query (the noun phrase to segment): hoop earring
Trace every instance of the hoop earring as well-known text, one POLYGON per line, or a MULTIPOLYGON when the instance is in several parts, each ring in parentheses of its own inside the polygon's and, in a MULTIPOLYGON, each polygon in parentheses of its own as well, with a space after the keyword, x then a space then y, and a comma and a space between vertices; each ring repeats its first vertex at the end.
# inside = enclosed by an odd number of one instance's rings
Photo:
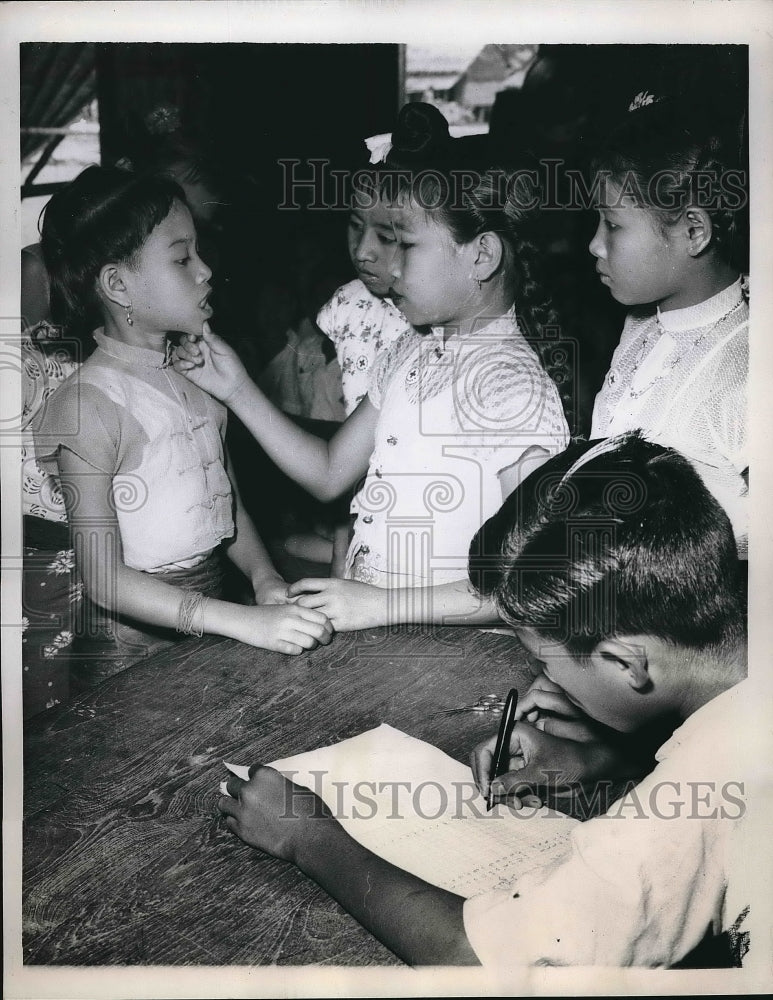
POLYGON ((133 316, 132 318, 133 311, 133 307, 130 302, 125 308, 126 312, 126 321, 129 326, 133 326, 133 316))

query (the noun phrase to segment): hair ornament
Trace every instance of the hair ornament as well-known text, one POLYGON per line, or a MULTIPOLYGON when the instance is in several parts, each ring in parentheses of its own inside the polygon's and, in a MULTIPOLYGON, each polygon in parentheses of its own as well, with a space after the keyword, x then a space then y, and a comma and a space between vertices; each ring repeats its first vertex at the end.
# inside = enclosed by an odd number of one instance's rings
POLYGON ((144 119, 144 123, 148 132, 153 135, 168 135, 181 129, 181 123, 179 110, 174 105, 159 105, 147 114, 144 119))
POLYGON ((370 158, 369 163, 374 164, 384 162, 392 147, 392 133, 385 133, 369 137, 365 139, 365 143, 370 153, 370 158))
POLYGON ((628 106, 628 111, 632 112, 644 107, 660 102, 661 98, 655 96, 647 90, 638 92, 628 106))

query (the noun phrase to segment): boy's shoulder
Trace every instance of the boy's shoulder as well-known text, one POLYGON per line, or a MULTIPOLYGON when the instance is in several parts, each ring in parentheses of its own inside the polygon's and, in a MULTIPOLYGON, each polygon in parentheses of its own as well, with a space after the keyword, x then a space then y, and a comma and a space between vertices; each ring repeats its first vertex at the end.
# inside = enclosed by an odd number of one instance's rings
POLYGON ((746 678, 711 699, 686 719, 659 750, 656 755, 657 762, 695 760, 698 764, 716 758, 729 767, 737 766, 748 757, 751 741, 742 737, 743 733, 755 732, 755 726, 764 724, 761 706, 764 702, 764 697, 752 680, 746 678))

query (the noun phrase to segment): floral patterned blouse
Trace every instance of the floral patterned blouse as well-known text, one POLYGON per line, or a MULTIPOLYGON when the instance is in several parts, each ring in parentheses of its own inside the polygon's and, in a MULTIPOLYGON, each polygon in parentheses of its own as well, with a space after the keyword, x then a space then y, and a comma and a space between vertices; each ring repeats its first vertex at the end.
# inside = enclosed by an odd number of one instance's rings
POLYGON ((32 329, 25 330, 21 342, 23 408, 22 413, 22 462, 23 514, 66 524, 67 518, 58 477, 41 466, 36 455, 31 426, 32 420, 52 393, 79 367, 79 362, 73 358, 64 345, 56 347, 57 330, 43 323, 32 329), (40 339, 46 341, 45 351, 39 344, 40 339))
POLYGON ((359 278, 338 289, 331 299, 323 306, 317 317, 318 327, 333 341, 341 369, 344 408, 347 416, 354 410, 368 392, 373 366, 380 351, 414 328, 389 299, 382 299, 372 294, 359 278))

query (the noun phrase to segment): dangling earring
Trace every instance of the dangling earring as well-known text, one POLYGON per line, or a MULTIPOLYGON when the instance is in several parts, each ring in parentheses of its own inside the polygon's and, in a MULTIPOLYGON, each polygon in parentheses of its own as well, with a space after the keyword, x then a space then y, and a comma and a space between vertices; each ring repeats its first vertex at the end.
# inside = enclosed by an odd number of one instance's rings
POLYGON ((133 312, 133 307, 130 302, 125 308, 126 312, 126 321, 129 326, 133 326, 133 320, 132 316, 133 312))
POLYGON ((482 280, 480 279, 475 279, 477 280, 478 290, 480 291, 482 287, 482 280))

